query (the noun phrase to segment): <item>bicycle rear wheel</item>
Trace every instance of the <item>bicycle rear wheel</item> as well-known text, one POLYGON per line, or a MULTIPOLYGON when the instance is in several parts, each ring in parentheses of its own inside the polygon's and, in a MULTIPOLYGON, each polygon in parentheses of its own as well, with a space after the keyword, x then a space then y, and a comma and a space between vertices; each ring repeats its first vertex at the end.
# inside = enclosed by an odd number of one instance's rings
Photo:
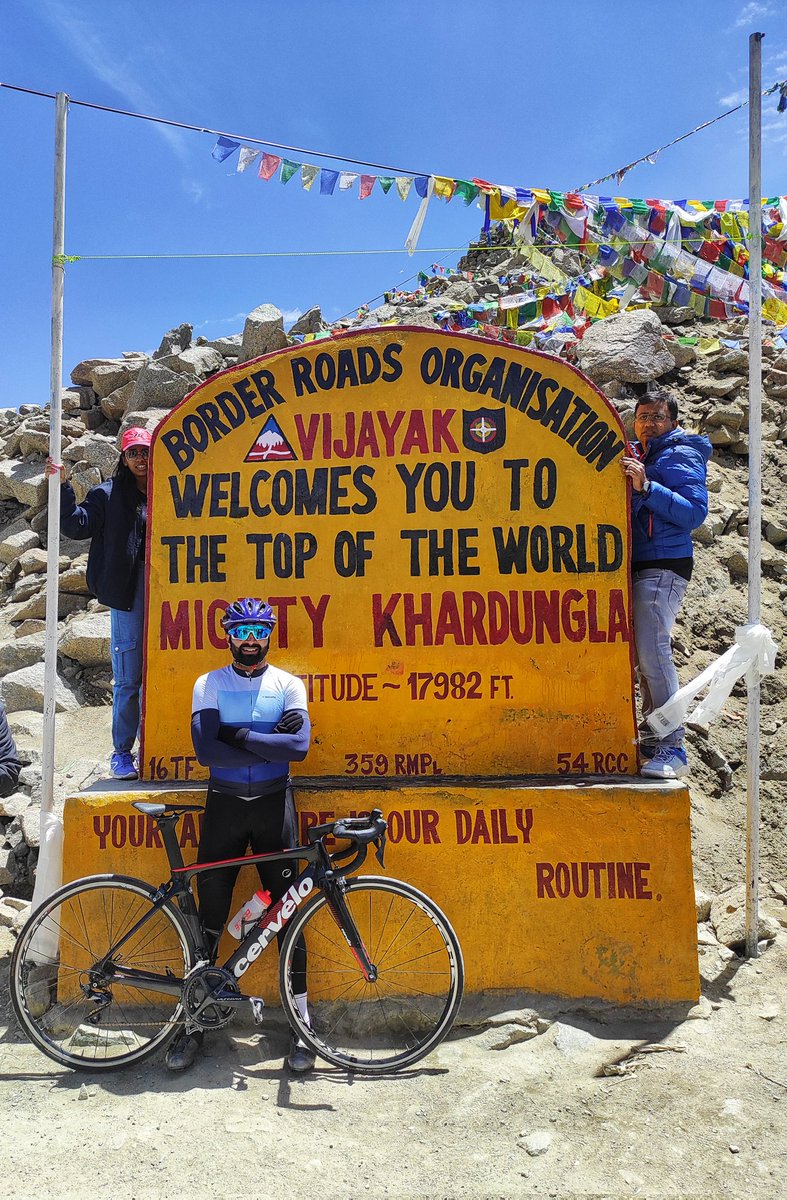
POLYGON ((78 880, 58 890, 38 908, 21 932, 11 959, 10 984, 13 1007, 23 1031, 37 1047, 59 1064, 81 1070, 101 1071, 121 1067, 149 1056, 171 1037, 182 1014, 179 988, 194 959, 190 934, 179 912, 169 905, 153 908, 155 890, 144 882, 123 876, 103 875, 78 880), (155 974, 173 988, 171 993, 113 976, 113 967, 155 974), (141 920, 142 924, 115 953, 115 946, 141 920))
POLYGON ((348 879, 344 899, 379 977, 368 983, 322 891, 294 917, 280 955, 280 986, 283 1006, 293 1028, 310 1048, 332 1064, 358 1071, 382 1074, 409 1066, 427 1055, 449 1032, 462 998, 464 975, 461 950, 455 934, 445 915, 428 897, 407 883, 382 877, 371 876, 348 879), (294 957, 305 940, 307 956, 308 1025, 301 1015, 295 997, 294 957))

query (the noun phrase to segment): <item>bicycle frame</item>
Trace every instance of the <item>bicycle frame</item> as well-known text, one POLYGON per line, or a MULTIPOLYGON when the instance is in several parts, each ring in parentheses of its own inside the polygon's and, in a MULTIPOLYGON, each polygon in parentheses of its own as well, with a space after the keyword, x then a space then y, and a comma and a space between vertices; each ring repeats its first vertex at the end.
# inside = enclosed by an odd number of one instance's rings
MULTIPOLYGON (((180 812, 161 814, 157 819, 172 872, 171 879, 157 890, 152 908, 115 943, 105 957, 94 965, 94 971, 101 977, 126 981, 154 990, 176 995, 182 990, 184 980, 129 968, 113 961, 117 954, 156 911, 174 899, 189 928, 197 955, 197 966, 206 965, 208 958, 203 931, 191 888, 192 879, 203 873, 230 866, 249 866, 264 862, 306 860, 308 864, 283 895, 251 924, 238 947, 220 968, 240 979, 276 936, 284 930, 303 902, 318 889, 324 890, 330 911, 368 982, 374 982, 378 975, 342 894, 346 886, 343 873, 334 871, 332 860, 319 836, 311 845, 274 852, 228 859, 215 862, 184 865, 175 830, 180 812)), ((250 1002, 254 997, 228 994, 222 990, 221 1003, 250 1002)), ((337 859, 356 852, 352 848, 336 854, 337 859)))

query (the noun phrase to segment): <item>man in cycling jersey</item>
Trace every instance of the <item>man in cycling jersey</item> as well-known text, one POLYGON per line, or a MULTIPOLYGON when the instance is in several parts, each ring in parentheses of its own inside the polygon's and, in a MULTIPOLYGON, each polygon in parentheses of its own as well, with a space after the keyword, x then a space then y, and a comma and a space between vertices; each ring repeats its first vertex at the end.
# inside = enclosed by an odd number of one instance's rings
MULTIPOLYGON (((271 605, 259 598, 241 598, 228 605, 222 620, 233 662, 199 677, 194 687, 192 706, 192 739, 198 760, 211 771, 197 861, 203 863, 244 856, 250 844, 253 854, 270 853, 297 845, 297 820, 288 784, 290 762, 304 760, 310 743, 310 726, 304 682, 266 661, 276 617, 271 605)), ((212 960, 227 921, 239 867, 231 866, 204 873, 199 880, 199 908, 212 960)), ((165 1059, 168 1069, 179 1071, 191 1066, 202 1043, 202 1031, 181 1034, 170 1047, 165 1059)), ((269 891, 274 904, 291 884, 291 865, 285 861, 257 867, 263 887, 269 891)), ((291 1070, 304 1073, 314 1067, 315 1055, 292 1034, 287 1063, 291 1070)), ((303 977, 295 999, 306 1020, 306 955, 304 946, 296 954, 296 972, 303 977)))

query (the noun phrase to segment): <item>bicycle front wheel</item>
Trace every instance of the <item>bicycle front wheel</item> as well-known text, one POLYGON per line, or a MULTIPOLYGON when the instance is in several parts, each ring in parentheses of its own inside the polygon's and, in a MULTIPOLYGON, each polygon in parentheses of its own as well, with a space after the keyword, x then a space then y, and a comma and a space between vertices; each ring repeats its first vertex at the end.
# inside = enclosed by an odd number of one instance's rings
POLYGON ((11 958, 10 982, 13 1007, 23 1031, 37 1047, 59 1064, 76 1069, 98 1071, 117 1068, 145 1058, 169 1039, 181 1017, 180 986, 194 959, 190 934, 177 909, 168 905, 154 908, 155 890, 144 882, 123 876, 104 875, 81 879, 58 890, 36 910, 22 930, 11 958), (133 972, 146 972, 147 982, 135 981, 133 972), (162 982, 162 991, 152 985, 151 975, 162 982))
POLYGON ((449 1032, 462 998, 464 975, 461 949, 449 921, 431 899, 409 884, 383 877, 367 876, 348 880, 344 899, 378 977, 368 982, 324 893, 320 893, 294 917, 280 956, 280 983, 283 1006, 293 1028, 311 1049, 332 1064, 358 1071, 382 1074, 409 1066, 427 1055, 449 1032), (306 951, 308 1021, 303 1017, 295 996, 303 989, 303 947, 306 951))

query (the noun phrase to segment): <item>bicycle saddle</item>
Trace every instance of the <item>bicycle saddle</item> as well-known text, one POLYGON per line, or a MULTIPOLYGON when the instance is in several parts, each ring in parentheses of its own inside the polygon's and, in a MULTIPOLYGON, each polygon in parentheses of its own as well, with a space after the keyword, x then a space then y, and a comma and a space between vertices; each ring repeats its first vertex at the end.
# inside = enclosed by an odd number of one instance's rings
POLYGON ((132 806, 144 814, 153 817, 159 817, 163 815, 167 812, 174 813, 181 813, 191 811, 202 811, 204 806, 193 804, 174 804, 134 801, 132 801, 132 806))

